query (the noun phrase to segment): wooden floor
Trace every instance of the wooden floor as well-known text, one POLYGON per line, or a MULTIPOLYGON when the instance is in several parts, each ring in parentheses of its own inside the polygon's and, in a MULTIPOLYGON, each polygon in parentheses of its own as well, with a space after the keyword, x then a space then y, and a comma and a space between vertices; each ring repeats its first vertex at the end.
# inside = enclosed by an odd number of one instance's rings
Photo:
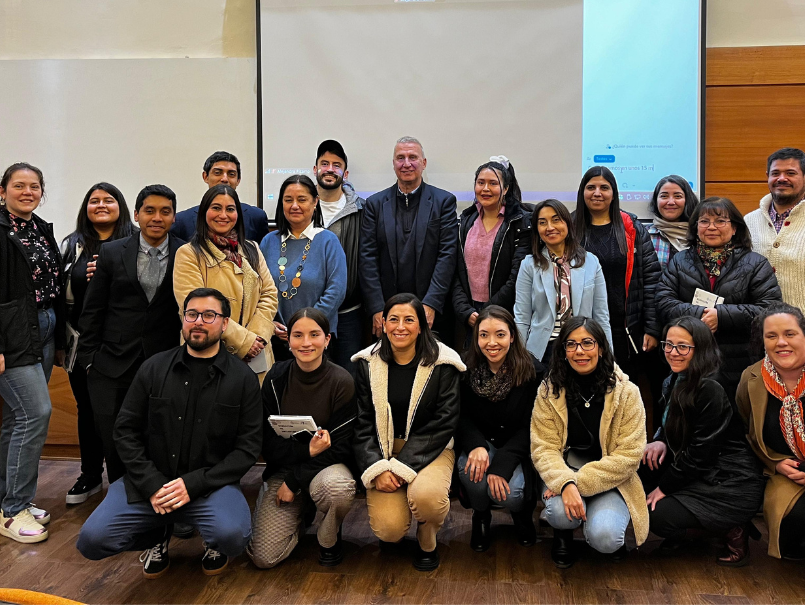
MULTIPOLYGON (((37 504, 52 512, 49 540, 39 545, 23 545, 0 537, 0 587, 35 590, 88 603, 630 603, 805 603, 805 565, 768 558, 765 542, 753 542, 751 565, 741 569, 725 569, 714 564, 717 545, 705 541, 669 559, 653 553, 659 542, 654 538, 619 564, 587 550, 571 570, 559 571, 550 562, 550 530, 534 548, 522 548, 515 543, 509 517, 500 511, 494 513, 495 542, 489 552, 478 554, 469 549, 470 513, 455 502, 438 540, 443 565, 433 573, 416 572, 406 554, 380 554, 367 522, 364 500, 357 500, 345 523, 346 557, 340 567, 325 569, 316 563, 318 549, 314 533, 306 534, 290 558, 274 570, 257 570, 245 555, 235 559, 221 576, 207 578, 200 569, 201 539, 171 541, 171 569, 164 577, 151 581, 143 580, 137 553, 125 553, 101 562, 85 561, 74 547, 78 530, 101 498, 99 494, 82 505, 66 507, 63 497, 79 473, 77 461, 42 461, 37 504)), ((261 479, 257 468, 244 479, 244 490, 253 504, 261 479)))

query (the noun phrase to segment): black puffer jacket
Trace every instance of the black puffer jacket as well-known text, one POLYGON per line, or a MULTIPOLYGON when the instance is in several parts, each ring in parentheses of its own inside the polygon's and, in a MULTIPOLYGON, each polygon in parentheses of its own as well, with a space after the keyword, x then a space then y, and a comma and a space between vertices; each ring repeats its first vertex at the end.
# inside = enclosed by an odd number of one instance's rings
POLYGON ((466 369, 458 354, 439 342, 439 358, 434 366, 418 366, 414 381, 409 414, 409 424, 406 428, 406 443, 396 457, 392 457, 395 430, 388 398, 388 367, 380 358, 373 345, 355 355, 352 360, 358 363, 355 385, 358 412, 355 423, 353 448, 358 469, 364 487, 372 487, 374 479, 384 471, 391 471, 409 483, 415 478, 417 473, 436 459, 445 449, 452 448, 454 434, 458 424, 460 392, 459 373, 466 369))
MULTIPOLYGON (((632 273, 628 288, 626 306, 626 319, 629 333, 638 351, 642 351, 643 334, 648 334, 656 338, 661 336, 661 326, 658 320, 655 302, 655 293, 662 271, 660 264, 646 227, 632 213, 624 213, 631 219, 634 232, 634 261, 632 273)), ((630 230, 630 226, 624 216, 628 242, 630 230)))
POLYGON ((702 317, 704 307, 691 304, 697 288, 714 293, 724 298, 724 303, 717 306, 718 324, 715 337, 722 354, 721 382, 729 398, 733 402, 742 371, 760 358, 751 354, 749 344, 751 323, 761 310, 773 302, 782 300, 781 291, 771 266, 765 257, 744 248, 736 248, 727 260, 715 282, 715 286, 711 290, 709 277, 695 249, 688 249, 680 252, 669 262, 657 288, 657 308, 663 325, 674 319, 684 316, 702 317))
MULTIPOLYGON (((513 312, 515 297, 515 286, 520 264, 524 257, 531 252, 531 214, 534 208, 527 204, 512 203, 506 205, 504 212, 504 220, 498 231, 492 249, 489 279, 490 289, 490 300, 485 306, 494 304, 513 312)), ((459 218, 459 248, 456 271, 452 286, 452 302, 457 317, 464 325, 475 310, 472 305, 473 301, 470 288, 464 250, 467 234, 479 216, 477 206, 473 204, 462 212, 459 218)))

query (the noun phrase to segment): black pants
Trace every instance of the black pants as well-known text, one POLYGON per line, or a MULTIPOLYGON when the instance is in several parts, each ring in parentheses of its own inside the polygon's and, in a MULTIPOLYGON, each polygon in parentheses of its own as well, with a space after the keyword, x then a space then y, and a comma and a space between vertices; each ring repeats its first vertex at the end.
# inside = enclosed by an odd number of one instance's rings
POLYGON ((780 550, 782 555, 801 556, 805 555, 805 496, 799 497, 799 499, 786 517, 782 520, 780 530, 780 550))
POLYGON ((673 496, 667 496, 655 504, 653 512, 649 507, 650 527, 651 531, 658 536, 665 538, 683 538, 688 529, 698 529, 702 527, 696 517, 673 496))
POLYGON ((104 452, 102 441, 96 429, 95 420, 87 383, 87 374, 83 367, 75 364, 73 370, 68 375, 72 391, 77 403, 77 423, 81 462, 81 473, 91 479, 101 479, 103 471, 104 452))
POLYGON ((125 475, 125 468, 116 450, 113 437, 114 425, 124 399, 142 362, 140 359, 119 378, 112 378, 105 375, 91 367, 86 378, 95 419, 96 430, 102 441, 104 456, 106 461, 107 477, 110 484, 125 475))

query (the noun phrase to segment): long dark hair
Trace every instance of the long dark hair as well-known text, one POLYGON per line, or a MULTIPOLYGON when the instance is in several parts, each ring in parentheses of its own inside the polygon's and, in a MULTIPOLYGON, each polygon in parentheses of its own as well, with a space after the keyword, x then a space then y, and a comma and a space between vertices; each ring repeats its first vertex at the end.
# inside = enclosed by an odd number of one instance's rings
POLYGON ((605 333, 599 323, 593 319, 581 316, 574 316, 567 320, 561 330, 553 348, 546 380, 553 392, 553 397, 559 397, 561 389, 565 389, 566 399, 569 405, 581 398, 577 379, 578 375, 569 364, 563 344, 574 330, 584 327, 598 344, 600 355, 597 365, 592 374, 595 384, 595 393, 605 393, 611 390, 616 384, 615 371, 615 360, 605 333))
MULTIPOLYGON (((293 184, 298 184, 306 188, 314 199, 318 199, 318 191, 316 186, 310 178, 306 175, 296 174, 288 177, 282 184, 279 193, 277 204, 275 211, 275 222, 279 233, 283 236, 287 235, 290 231, 290 226, 287 219, 284 214, 283 201, 284 194, 287 187, 293 184)), ((323 218, 320 204, 316 203, 312 218, 314 227, 324 227, 323 218)))
POLYGON ((688 444, 694 427, 690 424, 695 406, 696 394, 705 378, 712 377, 719 371, 721 359, 720 352, 713 333, 700 319, 689 316, 683 316, 669 323, 664 329, 663 340, 665 340, 671 327, 680 327, 689 333, 695 347, 689 355, 693 355, 683 378, 678 378, 670 394, 667 414, 664 426, 669 445, 673 451, 678 452, 688 444))
POLYGON ((613 173, 606 166, 592 166, 583 176, 577 194, 577 204, 575 212, 575 221, 576 237, 583 247, 586 243, 588 227, 592 224, 591 216, 584 200, 584 193, 586 186, 591 179, 599 176, 604 178, 610 185, 612 189, 612 201, 609 208, 609 215, 620 252, 625 256, 629 253, 627 249, 625 227, 619 205, 619 192, 617 182, 613 173))
POLYGON ((735 235, 731 238, 735 248, 742 248, 751 251, 752 247, 751 235, 742 215, 732 201, 727 198, 714 196, 703 200, 694 210, 690 218, 687 239, 689 247, 695 251, 698 243, 698 221, 702 215, 711 215, 729 219, 732 225, 736 230, 735 235))
MULTIPOLYGON (((429 326, 423 304, 415 295, 407 293, 399 293, 389 298, 386 302, 382 315, 384 321, 393 307, 397 305, 410 305, 414 310, 419 321, 420 332, 415 344, 416 355, 414 359, 421 365, 434 365, 439 357, 438 343, 429 326)), ((379 350, 379 356, 386 364, 394 362, 393 350, 388 337, 384 330, 378 344, 373 350, 379 350)))
POLYGON ((535 266, 542 270, 548 269, 551 265, 551 261, 542 254, 547 245, 540 239, 538 228, 539 214, 542 209, 548 207, 554 210, 557 214, 566 224, 568 231, 565 241, 565 255, 571 266, 575 268, 583 266, 586 259, 586 252, 583 247, 579 245, 570 213, 562 202, 555 199, 548 199, 536 204, 531 219, 531 250, 535 266))
POLYGON ((762 310, 753 320, 751 328, 751 335, 750 340, 752 353, 756 358, 760 358, 765 355, 764 332, 764 326, 765 320, 774 315, 783 314, 792 316, 797 322, 804 335, 805 333, 805 315, 800 308, 787 303, 778 301, 770 304, 762 310))
POLYGON ((659 218, 663 218, 658 207, 658 198, 662 187, 668 183, 676 184, 682 190, 685 200, 683 211, 678 220, 680 222, 689 222, 691 216, 699 202, 697 197, 687 180, 678 175, 669 175, 659 180, 655 187, 649 206, 649 211, 659 218))
POLYGON ((515 171, 511 162, 507 168, 502 164, 496 161, 489 161, 479 166, 475 173, 475 179, 476 181, 480 172, 486 169, 492 170, 498 177, 502 189, 508 189, 504 197, 504 202, 507 206, 516 203, 518 204, 522 202, 521 190, 517 181, 515 171))
POLYGON ((510 364, 513 386, 519 386, 535 378, 536 372, 532 355, 528 352, 521 339, 514 319, 511 313, 503 307, 496 305, 489 305, 480 311, 473 330, 473 341, 464 355, 464 360, 469 371, 489 363, 478 345, 480 326, 484 320, 493 319, 501 321, 505 323, 512 337, 512 341, 505 360, 510 364))
POLYGON ((108 241, 112 241, 132 235, 134 228, 126 201, 121 191, 113 185, 107 182, 99 182, 89 188, 84 198, 76 220, 76 230, 65 238, 63 242, 68 242, 71 249, 67 250, 65 257, 71 256, 74 248, 77 243, 81 245, 88 258, 98 253, 101 244, 98 233, 89 218, 87 212, 89 201, 93 193, 98 190, 106 192, 116 200, 119 208, 119 216, 111 236, 108 241))
POLYGON ((216 258, 210 243, 210 232, 206 219, 206 214, 213 201, 220 195, 231 197, 235 203, 238 217, 234 228, 238 237, 238 241, 249 264, 254 270, 258 271, 260 253, 254 243, 246 239, 242 206, 235 190, 227 184, 218 184, 208 189, 202 198, 199 207, 197 219, 196 232, 189 242, 199 259, 204 252, 212 258, 216 258))

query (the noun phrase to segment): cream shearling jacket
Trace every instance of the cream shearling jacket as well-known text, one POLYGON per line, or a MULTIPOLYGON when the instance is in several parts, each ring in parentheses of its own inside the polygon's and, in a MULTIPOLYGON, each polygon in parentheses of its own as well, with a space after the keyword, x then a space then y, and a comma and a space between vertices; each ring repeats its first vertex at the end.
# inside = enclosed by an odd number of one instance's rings
POLYGON ((605 395, 604 410, 601 419, 599 436, 603 458, 586 464, 576 472, 566 465, 563 455, 568 435, 568 412, 564 388, 558 397, 554 397, 546 381, 540 386, 532 415, 531 430, 531 453, 534 466, 549 489, 558 494, 567 483, 574 481, 582 497, 589 497, 617 488, 627 504, 633 525, 637 545, 644 543, 649 533, 649 517, 645 493, 637 472, 646 443, 645 411, 638 387, 616 366, 615 371, 616 383, 613 389, 605 395))
POLYGON ((781 289, 783 301, 805 310, 805 256, 805 205, 801 202, 794 208, 778 234, 775 229, 769 216, 769 208, 772 202, 771 194, 767 194, 760 200, 760 207, 744 217, 752 239, 753 250, 768 259, 774 271, 781 289))

